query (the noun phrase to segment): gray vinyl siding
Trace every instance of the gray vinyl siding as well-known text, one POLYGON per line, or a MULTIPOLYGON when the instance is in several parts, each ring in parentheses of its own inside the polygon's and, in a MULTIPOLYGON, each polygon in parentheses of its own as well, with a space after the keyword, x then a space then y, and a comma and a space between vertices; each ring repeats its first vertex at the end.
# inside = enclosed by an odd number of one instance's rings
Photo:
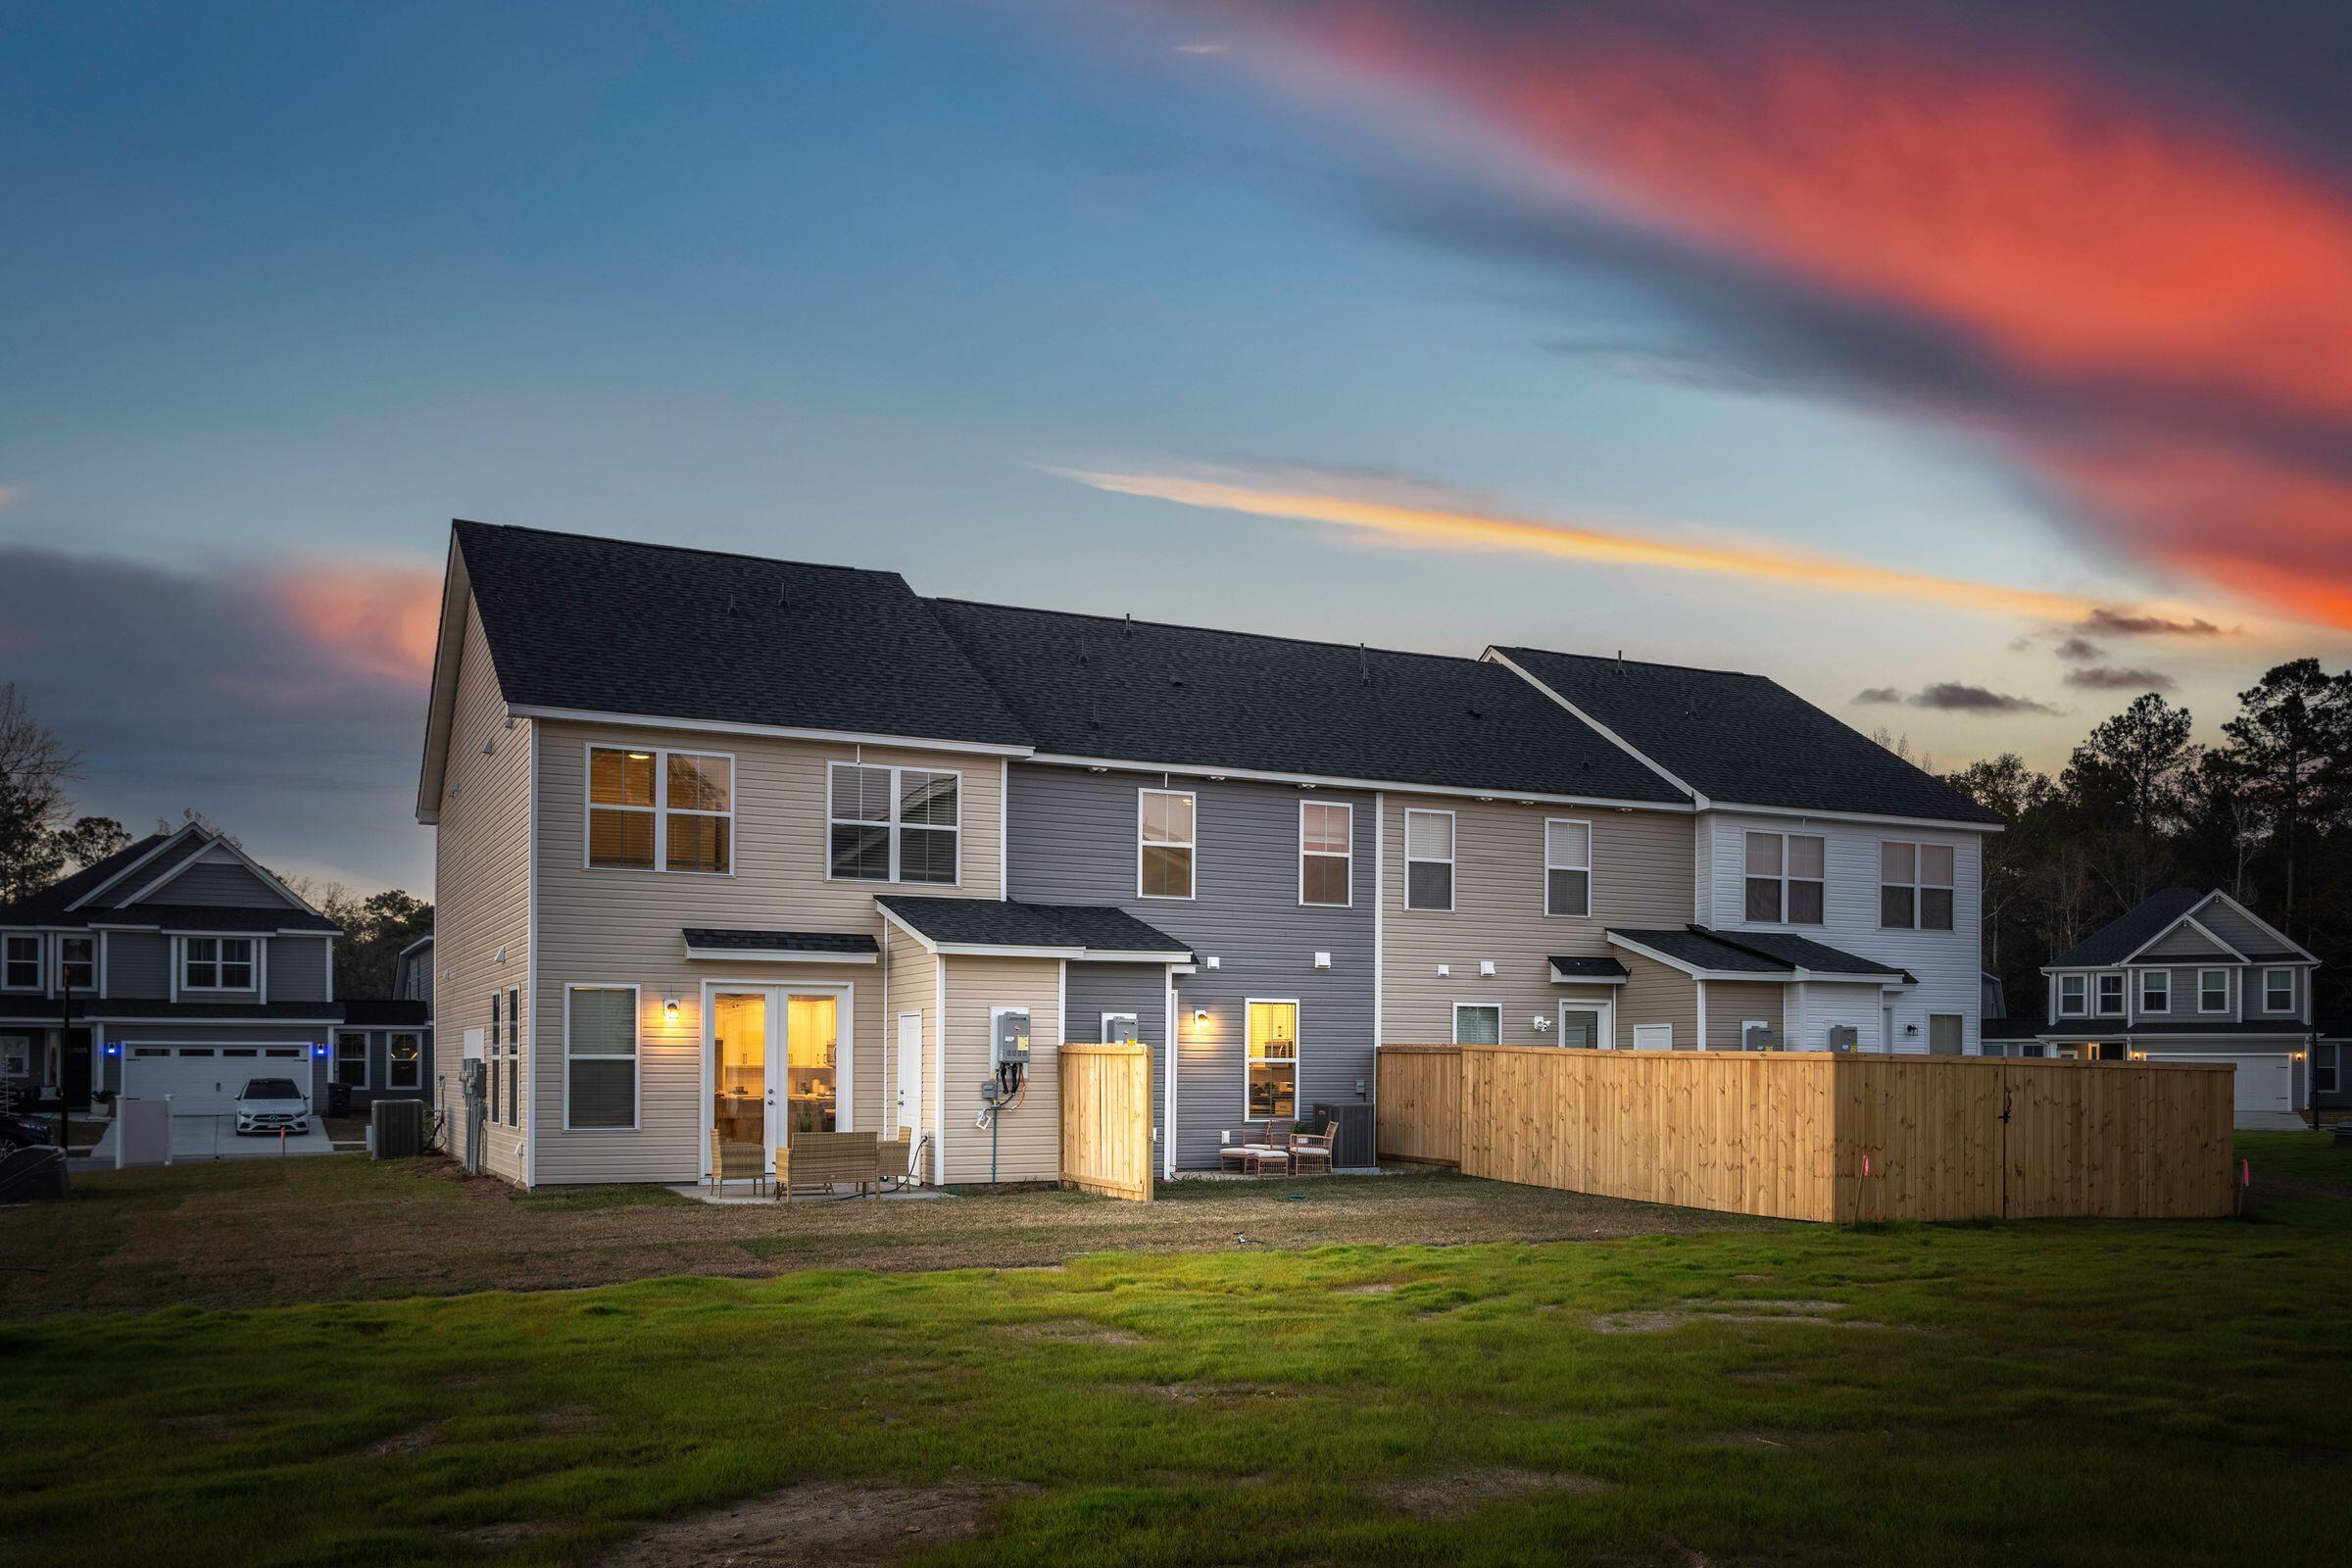
POLYGON ((1783 985, 1776 983, 1714 981, 1707 984, 1705 996, 1707 1007, 1707 1050, 1736 1051, 1742 1047, 1741 1030, 1746 1020, 1762 1020, 1772 1027, 1776 1041, 1784 1039, 1783 985))
POLYGON ((268 939, 268 990, 271 1001, 319 1001, 327 997, 328 944, 322 939, 307 937, 279 937, 268 939))
POLYGON ((2215 898, 2195 911, 2193 917, 2222 940, 2248 956, 2281 952, 2279 941, 2221 900, 2215 898))
POLYGON ((225 906, 282 909, 290 907, 286 901, 243 865, 207 860, 190 866, 143 901, 161 905, 225 906))
MULTIPOLYGON (((1169 779, 1160 773, 1107 772, 1016 762, 1009 770, 1008 825, 1011 898, 1036 902, 1119 906, 1187 946, 1202 960, 1199 973, 1177 977, 1176 1162, 1181 1169, 1215 1166, 1222 1134, 1239 1141, 1245 1131, 1246 1003, 1252 1000, 1298 1003, 1298 1109, 1320 1102, 1369 1106, 1373 1066, 1375 798, 1368 792, 1299 789, 1256 782, 1169 779), (1190 900, 1142 899, 1137 894, 1139 790, 1165 785, 1196 795, 1195 897, 1190 900), (1351 906, 1302 906, 1298 901, 1299 802, 1352 807, 1351 906), (1314 967, 1317 951, 1332 955, 1329 970, 1314 967), (1202 1007, 1211 1014, 1204 1025, 1190 1020, 1202 1007)), ((1072 1022, 1099 1028, 1098 1007, 1071 998, 1072 1022)), ((1148 1034, 1156 1009, 1148 991, 1140 999, 1148 1034)), ((1155 1118, 1164 1112, 1164 1085, 1155 1085, 1155 1118)), ((1089 965, 1071 964, 1072 984, 1089 965)))
POLYGON ((2139 956, 2143 961, 2153 959, 2226 959, 2231 956, 2195 928, 2182 922, 2149 946, 2139 956))
MULTIPOLYGON (((2168 1005, 2160 1009, 2140 1006, 2143 976, 2152 965, 2135 969, 2131 976, 2131 998, 2134 1019, 2169 1022, 2201 1022, 2220 1023, 2237 1020, 2240 985, 2246 980, 2238 965, 2209 964, 2163 967, 2169 978, 2168 1005), (2221 1012, 2202 1012, 2199 1007, 2198 977, 2202 968, 2220 968, 2228 981, 2229 1005, 2221 1012)), ((2259 986, 2259 970, 2248 971, 2259 986)))
MULTIPOLYGON (((350 1099, 354 1111, 362 1113, 377 1099, 428 1099, 432 1093, 433 1063, 433 1031, 420 1028, 394 1028, 370 1025, 364 1028, 337 1026, 330 1033, 336 1037, 366 1036, 368 1063, 368 1088, 351 1090, 350 1099), (393 1034, 417 1034, 420 1038, 420 1074, 416 1085, 396 1089, 390 1085, 389 1046, 393 1034)), ((319 1105, 324 1106, 325 1086, 332 1078, 334 1056, 330 1054, 318 1075, 320 1090, 319 1105)))
POLYGON ((170 996, 172 940, 157 933, 113 932, 106 935, 106 993, 111 998, 163 1000, 170 996))
POLYGON ((1634 1046, 1636 1025, 1671 1024, 1673 1031, 1673 1050, 1697 1050, 1695 980, 1688 973, 1621 950, 1618 956, 1630 973, 1626 984, 1619 988, 1619 1003, 1614 1028, 1617 1047, 1629 1049, 1634 1046))

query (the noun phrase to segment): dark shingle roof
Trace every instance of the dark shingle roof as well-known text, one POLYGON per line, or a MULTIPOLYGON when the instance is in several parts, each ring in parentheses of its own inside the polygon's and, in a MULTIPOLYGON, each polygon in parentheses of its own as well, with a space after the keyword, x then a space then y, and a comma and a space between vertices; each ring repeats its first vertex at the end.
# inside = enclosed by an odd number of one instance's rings
POLYGON ((1877 974, 1899 973, 1915 984, 1915 979, 1897 965, 1852 955, 1801 936, 1788 933, 1742 932, 1733 937, 1712 933, 1720 940, 1797 968, 1824 974, 1877 974))
POLYGON ((1116 907, 1029 904, 1009 901, 892 895, 877 898, 876 903, 932 941, 956 945, 1075 948, 1110 952, 1189 953, 1189 946, 1116 907))
POLYGON ((1485 662, 1055 612, 935 599, 931 608, 1047 753, 1122 760, 1230 766, 1271 772, 1642 802, 1680 803, 1686 796, 1501 667, 1485 662))
POLYGON ((1018 723, 898 573, 780 562, 733 554, 459 521, 453 527, 480 612, 503 695, 510 704, 1019 746, 1028 740, 1018 723))
POLYGON ((1778 977, 1791 972, 1790 965, 1723 941, 1698 927, 1647 929, 1611 929, 1609 934, 1696 966, 1713 970, 1752 972, 1764 977, 1778 977))
POLYGON ((345 1023, 350 1025, 383 1027, 421 1026, 429 1021, 429 1007, 420 1000, 391 999, 350 999, 339 1004, 345 1023))
POLYGON ((1829 714, 1763 676, 1563 654, 1518 647, 1495 649, 1590 716, 1709 798, 1726 803, 1990 824, 2001 819, 1829 714))
POLYGON ((2039 1017, 1984 1018, 1980 1028, 1981 1038, 1985 1041, 2002 1042, 2032 1041, 2048 1025, 2039 1017))
POLYGON ((2051 959, 2047 967, 2058 968, 2115 964, 2153 939, 2204 901, 2208 893, 2192 887, 2175 887, 2161 890, 2065 953, 2051 959))
MULTIPOLYGON (((0 926, 34 924, 76 927, 105 925, 239 932, 311 931, 327 934, 341 931, 333 921, 308 908, 274 905, 250 906, 186 905, 152 903, 122 906, 96 905, 70 910, 68 906, 164 844, 172 834, 151 835, 49 887, 0 910, 0 926)), ((211 847, 216 839, 199 831, 108 892, 109 899, 134 894, 164 875, 167 870, 211 847)))
MULTIPOLYGON (((113 998, 86 1000, 76 998, 73 1004, 73 1017, 126 1018, 198 1021, 340 1020, 346 1016, 346 1004, 339 1002, 298 1001, 192 1003, 151 999, 113 998)), ((0 999, 0 1017, 56 1020, 60 1004, 55 999, 0 999)))
POLYGON ((0 925, 82 923, 82 910, 67 915, 67 905, 160 846, 171 835, 158 833, 141 839, 124 849, 72 874, 49 887, 0 907, 0 925))
POLYGON ((1803 937, 1781 933, 1739 933, 1735 938, 1699 925, 1671 929, 1610 929, 1609 933, 1697 966, 1721 971, 1749 972, 1770 977, 1788 976, 1801 970, 1827 975, 1847 974, 1861 976, 1899 974, 1909 984, 1916 980, 1899 966, 1855 956, 1803 937))
POLYGON ((1621 981, 1630 977, 1623 963, 1614 957, 1555 956, 1547 958, 1557 980, 1578 980, 1621 981))
POLYGON ((2240 1036, 2268 1037, 2298 1036, 2313 1032, 2313 1026, 2296 1020, 2278 1020, 2188 1022, 2115 1021, 2113 1026, 2103 1030, 2094 1023, 2080 1019, 2067 1019, 2056 1025, 2043 1025, 2043 1032, 2059 1039, 2112 1039, 2125 1034, 2135 1039, 2144 1036, 2186 1036, 2222 1039, 2240 1036))
POLYGON ((244 932, 309 931, 323 934, 338 933, 341 928, 325 915, 288 906, 205 906, 151 903, 115 908, 87 908, 75 912, 75 917, 96 924, 151 927, 174 930, 244 932))
POLYGON ((787 952, 851 956, 879 954, 879 945, 871 934, 704 928, 683 928, 683 938, 689 948, 745 952, 787 952))

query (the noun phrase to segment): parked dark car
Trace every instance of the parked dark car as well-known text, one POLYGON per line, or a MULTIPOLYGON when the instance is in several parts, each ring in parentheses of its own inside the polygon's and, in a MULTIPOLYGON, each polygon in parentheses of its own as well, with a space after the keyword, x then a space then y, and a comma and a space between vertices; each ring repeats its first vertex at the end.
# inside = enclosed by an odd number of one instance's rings
POLYGON ((10 1111, 0 1113, 0 1154, 21 1148, 52 1148, 57 1146, 56 1125, 48 1119, 10 1111))

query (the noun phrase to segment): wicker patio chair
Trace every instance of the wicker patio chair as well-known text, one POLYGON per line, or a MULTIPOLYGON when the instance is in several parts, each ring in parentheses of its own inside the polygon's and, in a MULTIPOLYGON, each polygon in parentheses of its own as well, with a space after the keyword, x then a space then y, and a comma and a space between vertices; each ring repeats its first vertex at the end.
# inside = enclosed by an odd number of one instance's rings
POLYGON ((1261 1136, 1243 1145, 1243 1168, 1251 1175, 1288 1174, 1291 1168, 1290 1150, 1297 1124, 1295 1118, 1273 1118, 1264 1123, 1261 1136))
POLYGON ((886 1185, 895 1191, 908 1186, 912 1137, 903 1131, 896 1139, 878 1141, 876 1148, 876 1186, 878 1191, 886 1185))
POLYGON ((1293 1173, 1302 1175, 1312 1172, 1328 1175, 1332 1171, 1334 1151, 1339 1130, 1337 1123, 1331 1123, 1319 1132, 1294 1134, 1289 1151, 1293 1173))
POLYGON ((764 1149, 761 1144, 722 1139, 714 1130, 713 1139, 714 1161, 713 1186, 721 1192, 729 1181, 748 1180, 752 1182, 756 1193, 763 1189, 768 1179, 764 1149))

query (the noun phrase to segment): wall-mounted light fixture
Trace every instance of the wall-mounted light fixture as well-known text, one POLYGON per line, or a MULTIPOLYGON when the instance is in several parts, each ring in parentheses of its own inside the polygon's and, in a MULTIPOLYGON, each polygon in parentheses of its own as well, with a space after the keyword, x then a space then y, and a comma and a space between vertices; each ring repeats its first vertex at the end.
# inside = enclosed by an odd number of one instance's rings
POLYGON ((1903 1030, 1905 1037, 1916 1037, 1919 1032, 1919 1026, 1915 1023, 1905 1023, 1903 1030))
POLYGON ((1197 1007, 1193 1014, 1193 1019, 1197 1027, 1205 1027, 1209 1021, 1210 1017, 1209 1009, 1203 1007, 1197 1007))
POLYGON ((681 1002, 677 996, 665 996, 662 1003, 663 1013, 666 1022, 674 1024, 678 1021, 681 1009, 681 1002))
POLYGON ((1531 1017, 1531 1027, 1540 1034, 1548 1030, 1551 1026, 1549 1018, 1542 1014, 1538 1014, 1531 1017))

